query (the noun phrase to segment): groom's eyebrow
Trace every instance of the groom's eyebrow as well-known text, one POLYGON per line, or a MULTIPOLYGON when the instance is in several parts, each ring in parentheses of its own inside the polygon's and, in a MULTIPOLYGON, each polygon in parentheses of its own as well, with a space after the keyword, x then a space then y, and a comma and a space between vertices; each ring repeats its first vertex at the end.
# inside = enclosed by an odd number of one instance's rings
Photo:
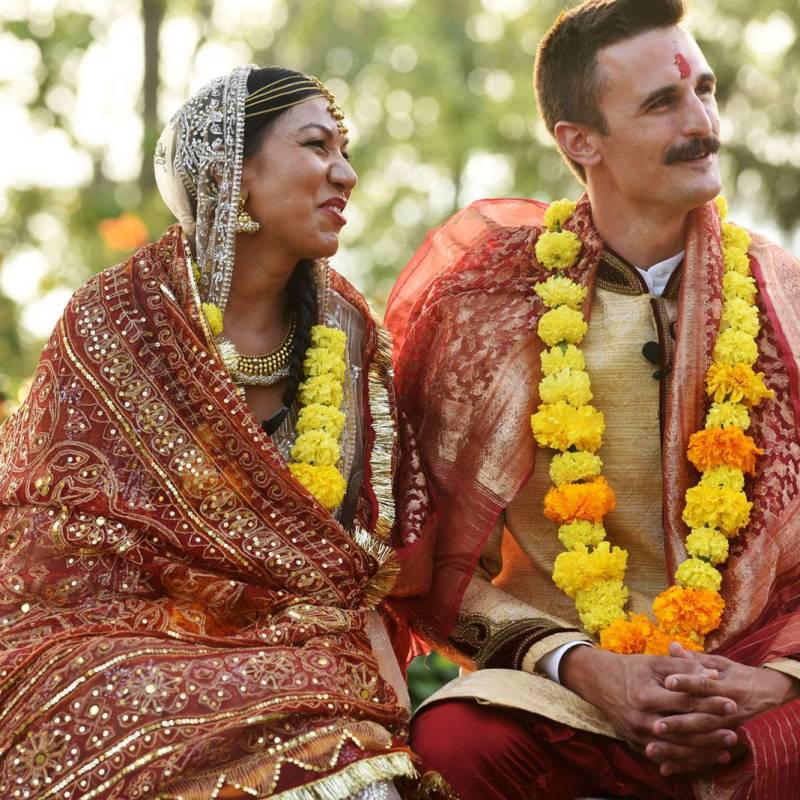
MULTIPOLYGON (((639 107, 642 111, 650 105, 650 104, 663 97, 672 95, 678 92, 681 88, 680 84, 675 83, 657 88, 646 96, 644 100, 640 103, 639 107)), ((712 72, 705 72, 697 77, 696 87, 706 83, 716 84, 717 80, 716 75, 712 72)))

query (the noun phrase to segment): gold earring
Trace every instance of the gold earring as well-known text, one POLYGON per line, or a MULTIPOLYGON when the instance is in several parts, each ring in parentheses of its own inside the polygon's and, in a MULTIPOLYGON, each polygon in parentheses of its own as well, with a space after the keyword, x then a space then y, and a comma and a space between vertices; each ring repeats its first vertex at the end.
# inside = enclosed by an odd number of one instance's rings
POLYGON ((240 194, 236 223, 236 233, 252 234, 260 230, 260 223, 253 219, 244 208, 248 196, 246 192, 240 194))

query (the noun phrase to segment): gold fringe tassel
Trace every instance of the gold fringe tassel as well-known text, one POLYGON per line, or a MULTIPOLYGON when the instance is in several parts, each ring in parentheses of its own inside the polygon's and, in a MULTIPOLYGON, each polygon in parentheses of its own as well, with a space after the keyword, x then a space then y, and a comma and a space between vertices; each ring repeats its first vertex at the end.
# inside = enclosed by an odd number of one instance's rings
POLYGON ((344 768, 335 774, 295 789, 273 795, 273 800, 345 800, 362 791, 372 784, 399 777, 414 779, 418 774, 410 756, 404 752, 395 753, 362 759, 344 768))
POLYGON ((215 341, 221 358, 227 370, 231 372, 237 368, 238 362, 238 357, 236 349, 233 343, 227 340, 217 338, 215 341))
MULTIPOLYGON (((414 780, 418 779, 418 773, 410 756, 405 752, 396 752, 388 754, 360 759, 335 773, 295 788, 275 794, 265 794, 245 785, 243 780, 234 778, 233 771, 226 773, 225 785, 235 786, 246 795, 257 797, 269 797, 275 800, 345 800, 362 791, 372 784, 383 781, 390 781, 396 778, 414 780)), ((194 785, 182 788, 179 794, 160 794, 158 800, 207 800, 214 786, 203 780, 202 785, 194 785)))
POLYGON ((391 590, 395 584, 400 568, 393 549, 368 532, 356 527, 353 538, 360 548, 373 557, 379 564, 378 571, 371 578, 365 589, 365 598, 370 609, 376 607, 391 590))
POLYGON ((353 539, 359 547, 370 555, 381 565, 395 556, 392 548, 368 532, 357 526, 353 534, 353 539))
POLYGON ((400 565, 394 557, 381 565, 377 572, 370 580, 365 588, 364 595, 368 608, 376 608, 380 603, 393 589, 400 571, 400 565))
POLYGON ((385 328, 378 323, 378 345, 369 368, 368 381, 370 411, 375 438, 370 460, 372 476, 372 483, 379 508, 379 523, 376 527, 376 534, 387 541, 395 519, 395 507, 392 476, 396 458, 397 429, 393 415, 390 394, 392 389, 391 339, 385 328))

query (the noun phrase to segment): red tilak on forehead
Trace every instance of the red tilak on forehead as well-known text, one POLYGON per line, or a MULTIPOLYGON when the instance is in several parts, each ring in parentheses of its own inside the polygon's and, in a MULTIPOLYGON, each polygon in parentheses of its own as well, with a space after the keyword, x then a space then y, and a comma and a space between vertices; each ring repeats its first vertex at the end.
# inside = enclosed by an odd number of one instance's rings
POLYGON ((688 79, 691 75, 691 68, 688 61, 684 55, 679 52, 675 55, 674 64, 678 67, 681 79, 688 79))

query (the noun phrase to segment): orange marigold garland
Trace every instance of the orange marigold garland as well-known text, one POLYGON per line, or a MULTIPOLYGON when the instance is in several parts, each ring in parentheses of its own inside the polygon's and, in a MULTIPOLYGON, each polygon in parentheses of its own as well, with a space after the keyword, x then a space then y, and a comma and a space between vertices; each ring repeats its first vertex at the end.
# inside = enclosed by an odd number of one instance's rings
POLYGON ((737 427, 723 428, 708 428, 691 435, 688 451, 688 458, 697 469, 703 472, 722 466, 727 466, 755 475, 755 464, 756 456, 764 453, 756 445, 753 439, 737 427))
POLYGON ((599 476, 589 483, 571 483, 552 487, 544 499, 544 513, 551 520, 560 524, 565 524, 577 520, 584 520, 596 523, 601 522, 605 515, 616 507, 616 496, 604 477, 599 476))
POLYGON ((624 579, 628 552, 605 541, 604 516, 616 507, 614 491, 599 473, 603 462, 595 455, 601 446, 605 418, 591 403, 591 385, 579 346, 589 326, 576 306, 585 296, 584 288, 559 273, 575 265, 581 252, 580 238, 563 227, 574 212, 576 205, 567 199, 551 204, 544 216, 545 229, 535 247, 538 261, 551 275, 533 288, 549 310, 542 316, 537 333, 547 347, 542 354, 543 377, 539 391, 543 401, 530 422, 537 444, 558 451, 550 474, 554 482, 544 501, 544 515, 560 525, 558 536, 567 549, 556 558, 553 575, 554 583, 574 600, 584 629, 598 635, 601 647, 619 653, 664 654, 673 640, 692 650, 702 650, 705 637, 719 626, 724 609, 719 566, 728 558, 728 541, 749 522, 752 505, 744 491, 744 473, 755 474, 756 457, 763 453, 745 430, 750 424, 749 410, 774 395, 751 365, 756 361, 759 323, 755 281, 751 278, 748 254, 751 241, 748 232, 724 220, 728 210, 722 197, 717 202, 721 216, 724 272, 720 331, 706 379, 707 394, 712 401, 704 429, 691 436, 687 456, 702 474, 699 484, 687 490, 683 519, 692 530, 685 541, 688 557, 676 570, 676 583, 653 600, 654 623, 644 614, 625 615, 628 592, 624 579))

